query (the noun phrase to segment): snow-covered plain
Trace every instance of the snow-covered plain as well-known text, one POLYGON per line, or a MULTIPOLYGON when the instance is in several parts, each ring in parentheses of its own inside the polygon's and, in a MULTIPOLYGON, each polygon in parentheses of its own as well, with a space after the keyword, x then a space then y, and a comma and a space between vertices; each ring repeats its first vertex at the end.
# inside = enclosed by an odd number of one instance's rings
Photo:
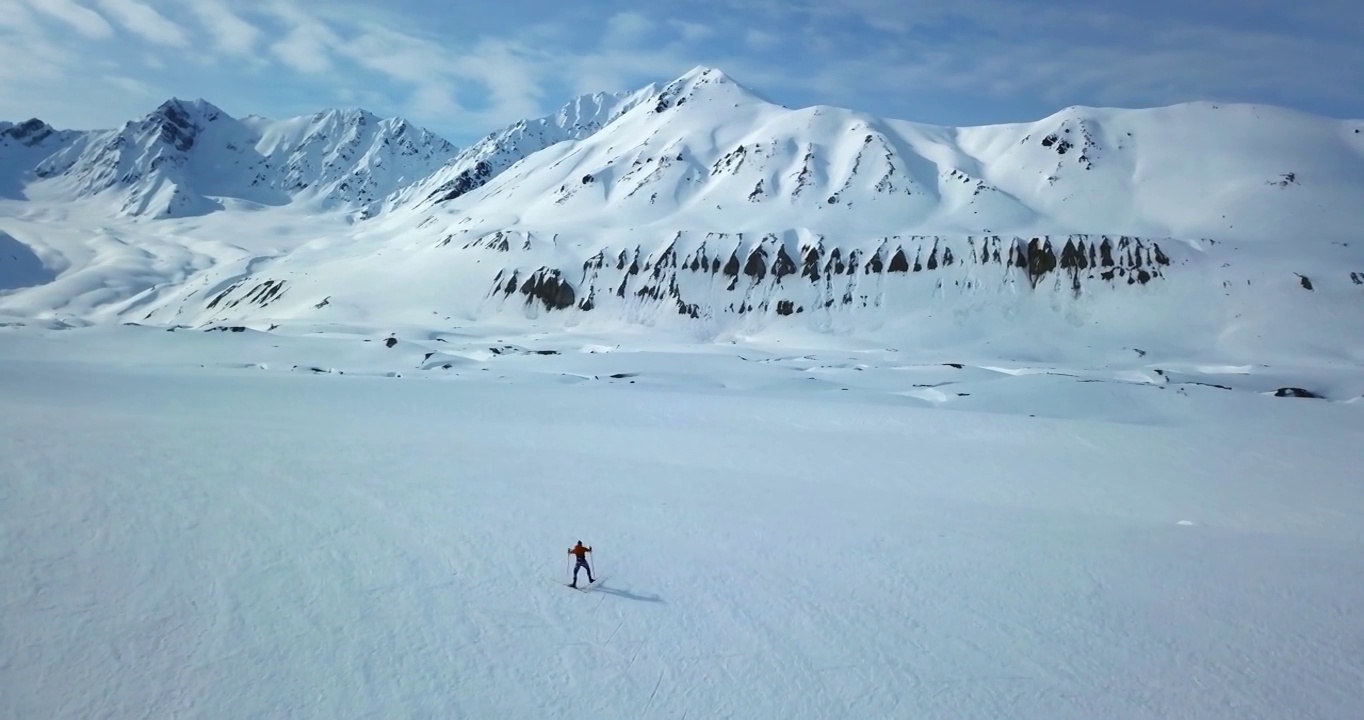
MULTIPOLYGON (((1150 366, 1033 367, 960 357, 960 369, 881 348, 779 336, 700 346, 645 333, 505 335, 495 330, 447 334, 443 372, 392 371, 409 347, 353 337, 305 338, 128 327, 46 330, 28 326, 0 331, 0 717, 789 718, 1355 718, 1364 704, 1364 424, 1359 403, 1271 397, 1276 380, 1253 368, 1170 368, 1166 381, 1150 366), (578 538, 595 547, 603 587, 586 594, 563 587, 568 547, 578 538), (1235 390, 1179 383, 1234 381, 1235 390)), ((1359 394, 1358 377, 1346 373, 1339 392, 1359 394)))

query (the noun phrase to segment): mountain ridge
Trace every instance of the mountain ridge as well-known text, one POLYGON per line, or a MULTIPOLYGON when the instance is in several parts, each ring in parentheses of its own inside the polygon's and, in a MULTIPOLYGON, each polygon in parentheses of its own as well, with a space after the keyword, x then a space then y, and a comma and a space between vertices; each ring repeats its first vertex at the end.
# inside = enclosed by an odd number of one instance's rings
MULTIPOLYGON (((1156 346, 1171 322, 1191 353, 1257 358, 1277 341, 1317 346, 1326 355, 1357 363, 1360 329, 1353 313, 1364 287, 1364 243, 1352 242, 1364 220, 1364 125, 1269 106, 1190 103, 1138 110, 1072 106, 1034 122, 955 128, 888 119, 833 106, 789 108, 771 102, 717 69, 699 67, 674 80, 627 93, 582 95, 550 115, 514 123, 405 177, 367 192, 365 203, 318 203, 318 188, 338 190, 348 175, 324 173, 326 152, 297 153, 303 127, 334 137, 342 127, 381 125, 364 111, 331 110, 289 121, 205 119, 213 110, 181 102, 137 132, 156 138, 163 194, 187 176, 209 190, 214 177, 176 153, 251 137, 253 150, 294 158, 252 200, 149 222, 39 197, 3 206, 0 230, 60 271, 0 295, 0 312, 76 323, 118 321, 175 326, 447 328, 461 322, 656 325, 710 340, 786 327, 873 337, 894 345, 974 332, 1017 336, 1020 347, 1039 352, 1070 334, 1087 343, 1156 346), (187 136, 181 130, 202 125, 218 129, 187 136)), ((384 136, 416 133, 392 120, 384 136)), ((26 138, 48 132, 30 125, 26 138)))

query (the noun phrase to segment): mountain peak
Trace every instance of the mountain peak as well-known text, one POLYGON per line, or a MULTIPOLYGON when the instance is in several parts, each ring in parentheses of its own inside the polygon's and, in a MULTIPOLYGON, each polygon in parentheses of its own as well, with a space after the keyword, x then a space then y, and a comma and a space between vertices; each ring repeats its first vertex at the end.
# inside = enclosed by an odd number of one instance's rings
POLYGON ((153 111, 152 116, 167 118, 183 117, 192 120, 200 119, 211 122, 225 114, 222 110, 206 100, 199 98, 192 100, 188 100, 172 97, 164 102, 153 111))
POLYGON ((0 136, 9 137, 26 145, 32 146, 42 142, 46 138, 52 135, 55 131, 50 125, 36 118, 32 118, 26 121, 17 124, 9 123, 0 123, 0 136))
POLYGON ((719 69, 702 65, 698 65, 677 79, 665 86, 658 94, 658 100, 655 106, 655 112, 661 112, 669 108, 700 100, 717 104, 727 102, 735 105, 754 102, 770 104, 769 100, 737 82, 719 69))
POLYGON ((714 67, 703 65, 696 65, 690 70, 682 75, 678 80, 690 80, 708 77, 714 80, 723 81, 730 79, 722 70, 714 67))

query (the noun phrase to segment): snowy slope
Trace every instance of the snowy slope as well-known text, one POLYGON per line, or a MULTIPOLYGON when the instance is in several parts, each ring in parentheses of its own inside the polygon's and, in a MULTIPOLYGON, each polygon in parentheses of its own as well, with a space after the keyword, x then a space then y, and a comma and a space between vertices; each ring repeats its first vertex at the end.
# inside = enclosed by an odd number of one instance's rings
POLYGON ((578 97, 552 115, 518 122, 488 135, 462 151, 446 165, 419 185, 402 192, 392 200, 396 204, 414 203, 420 206, 452 200, 480 187, 518 161, 543 149, 562 142, 588 137, 631 108, 654 97, 657 88, 651 85, 632 93, 624 94, 597 93, 578 97))
POLYGON ((361 110, 327 112, 276 122, 253 117, 238 121, 204 100, 188 102, 172 99, 147 116, 115 130, 65 134, 67 141, 46 156, 11 157, 11 176, 29 166, 36 181, 27 188, 28 197, 41 201, 66 201, 96 198, 110 201, 112 214, 134 217, 172 218, 200 215, 230 206, 242 209, 310 200, 316 208, 372 211, 380 199, 427 176, 455 153, 455 148, 437 136, 399 119, 381 119, 361 110))

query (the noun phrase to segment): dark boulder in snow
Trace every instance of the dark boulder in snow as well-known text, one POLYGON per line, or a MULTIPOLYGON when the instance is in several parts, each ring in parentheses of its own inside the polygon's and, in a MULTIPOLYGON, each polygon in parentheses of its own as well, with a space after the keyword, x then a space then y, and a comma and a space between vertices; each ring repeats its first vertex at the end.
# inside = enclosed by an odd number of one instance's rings
POLYGON ((1274 394, 1277 397, 1305 398, 1316 399, 1324 399, 1322 396, 1302 388, 1291 387, 1279 388, 1274 394))

